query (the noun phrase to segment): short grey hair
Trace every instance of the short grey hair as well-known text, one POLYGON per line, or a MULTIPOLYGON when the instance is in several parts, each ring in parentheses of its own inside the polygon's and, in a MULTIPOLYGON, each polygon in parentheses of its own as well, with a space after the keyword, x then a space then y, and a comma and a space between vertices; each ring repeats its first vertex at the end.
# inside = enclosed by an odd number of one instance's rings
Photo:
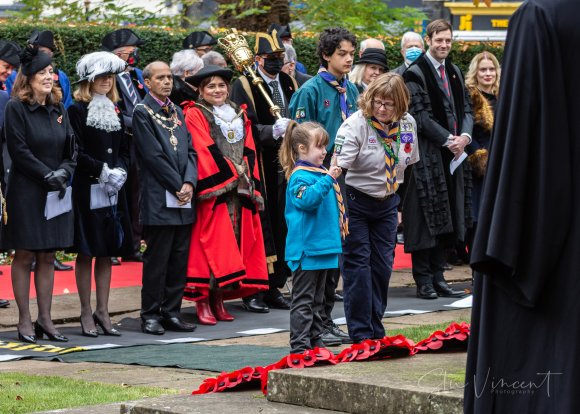
POLYGON ((363 51, 367 48, 379 48, 385 51, 385 47, 383 42, 378 39, 372 38, 368 38, 360 42, 360 49, 361 53, 363 51), (370 45, 370 43, 374 43, 376 45, 370 45))
POLYGON ((216 61, 217 62, 221 60, 226 61, 223 55, 216 51, 210 51, 206 53, 201 57, 201 58, 203 62, 204 66, 213 65, 217 65, 216 61))
POLYGON ((295 50, 293 46, 289 44, 284 44, 285 50, 285 56, 284 63, 296 63, 297 59, 297 55, 295 50))
POLYGON ((420 41, 423 46, 423 50, 424 48, 424 41, 420 34, 417 33, 412 31, 405 32, 401 39, 401 49, 403 49, 405 44, 407 42, 415 39, 420 41))
POLYGON ((182 78, 184 75, 185 71, 190 71, 195 73, 204 67, 204 63, 201 59, 193 49, 186 49, 174 53, 170 66, 171 71, 173 75, 182 78))

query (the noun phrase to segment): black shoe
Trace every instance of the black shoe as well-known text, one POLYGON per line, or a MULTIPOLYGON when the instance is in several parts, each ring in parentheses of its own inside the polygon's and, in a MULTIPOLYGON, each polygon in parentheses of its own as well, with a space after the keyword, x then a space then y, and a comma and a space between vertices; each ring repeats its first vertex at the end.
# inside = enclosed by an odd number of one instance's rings
POLYGON ((186 322, 182 320, 178 317, 171 317, 162 319, 161 323, 164 328, 168 331, 185 332, 192 332, 196 329, 196 325, 191 323, 186 322))
POLYGON ((403 233, 397 233, 396 240, 397 244, 405 245, 404 244, 404 237, 403 233))
POLYGON ((38 339, 42 339, 44 335, 46 335, 48 339, 48 340, 60 342, 68 342, 68 338, 58 332, 57 332, 53 334, 49 332, 36 321, 34 324, 34 328, 36 336, 38 339))
POLYGON ((83 336, 95 338, 99 336, 98 331, 97 329, 91 330, 85 330, 84 325, 81 317, 80 321, 81 327, 81 331, 83 336))
POLYGON ((438 282, 434 283, 434 291, 435 289, 437 295, 443 297, 455 297, 459 298, 467 296, 465 295, 467 294, 463 291, 454 290, 444 281, 440 282, 438 282))
POLYGON ((438 296, 436 291, 435 290, 432 285, 428 284, 420 286, 417 286, 417 298, 426 299, 437 299, 438 296))
POLYGON ((35 335, 23 335, 18 329, 18 339, 23 342, 32 344, 36 344, 37 343, 37 339, 35 335))
POLYGON ((117 266, 121 265, 121 263, 118 258, 119 257, 110 257, 110 261, 112 266, 117 266))
POLYGON ((132 256, 122 257, 122 261, 125 262, 143 262, 143 258, 142 253, 137 253, 133 255, 132 256))
POLYGON ((73 266, 64 264, 57 259, 55 259, 54 262, 54 269, 58 271, 70 271, 74 269, 73 266))
POLYGON ((326 329, 324 329, 320 338, 326 347, 327 346, 338 346, 342 344, 342 339, 334 335, 333 333, 326 329))
POLYGON ((353 342, 348 333, 345 332, 340 329, 336 324, 332 323, 331 327, 327 327, 328 331, 334 335, 335 336, 341 339, 343 345, 344 344, 352 344, 353 342))
POLYGON ((158 335, 162 335, 166 332, 165 331, 160 322, 156 319, 150 319, 146 320, 142 320, 141 323, 142 332, 147 334, 158 335))
POLYGON ((269 313, 269 308, 259 297, 251 296, 249 297, 243 298, 243 308, 248 311, 258 313, 269 313))
POLYGON ((0 299, 0 308, 5 308, 9 307, 10 303, 8 300, 4 299, 0 299))
POLYGON ((275 292, 266 295, 263 300, 266 305, 270 308, 278 309, 289 310, 291 306, 291 304, 280 292, 276 290, 275 292))
POLYGON ((114 328, 112 328, 109 330, 105 328, 104 324, 100 318, 95 314, 97 313, 93 313, 93 319, 96 325, 101 327, 105 336, 121 336, 120 332, 114 328))
POLYGON ((344 302, 344 298, 343 295, 339 294, 340 293, 335 292, 335 298, 334 296, 335 302, 344 302))

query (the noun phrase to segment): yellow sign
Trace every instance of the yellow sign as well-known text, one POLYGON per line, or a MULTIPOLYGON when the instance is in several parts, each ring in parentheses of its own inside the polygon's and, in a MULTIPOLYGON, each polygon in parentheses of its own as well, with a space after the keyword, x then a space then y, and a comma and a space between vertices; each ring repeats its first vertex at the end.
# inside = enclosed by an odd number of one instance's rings
POLYGON ((473 28, 472 19, 472 15, 468 14, 469 15, 460 16, 459 29, 459 30, 466 31, 471 31, 473 28))
POLYGON ((509 19, 491 19, 491 26, 494 28, 508 28, 509 19))

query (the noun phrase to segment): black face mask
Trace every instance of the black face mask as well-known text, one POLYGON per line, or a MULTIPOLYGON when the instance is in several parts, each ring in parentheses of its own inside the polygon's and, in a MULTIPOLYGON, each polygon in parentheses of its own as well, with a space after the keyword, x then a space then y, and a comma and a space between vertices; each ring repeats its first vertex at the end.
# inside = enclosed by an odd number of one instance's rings
POLYGON ((273 59, 269 58, 271 59, 264 59, 264 70, 268 73, 272 75, 276 75, 276 74, 280 73, 284 65, 284 63, 283 59, 273 59))
POLYGON ((128 56, 127 63, 130 66, 135 67, 137 66, 139 61, 138 50, 136 49, 128 56))

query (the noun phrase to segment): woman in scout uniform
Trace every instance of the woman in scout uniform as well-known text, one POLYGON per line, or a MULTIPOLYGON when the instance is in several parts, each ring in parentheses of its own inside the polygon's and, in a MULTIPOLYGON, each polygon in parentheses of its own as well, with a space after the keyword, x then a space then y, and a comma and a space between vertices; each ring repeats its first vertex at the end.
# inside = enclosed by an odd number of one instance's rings
POLYGON ((264 208, 255 147, 251 125, 245 111, 245 106, 239 107, 228 99, 230 81, 233 74, 231 70, 209 64, 187 80, 198 89, 200 98, 195 104, 191 103, 185 110, 186 125, 194 139, 193 144, 198 156, 198 184, 196 190, 196 221, 193 227, 188 261, 187 282, 184 298, 196 301, 197 311, 200 324, 213 325, 218 321, 232 321, 234 317, 225 310, 223 300, 244 297, 268 288, 268 274, 259 211, 264 208))
POLYGON ((406 166, 418 161, 418 153, 415 120, 407 113, 409 94, 401 76, 393 73, 380 75, 359 98, 359 109, 338 129, 335 147, 336 165, 347 170, 345 195, 349 214, 349 234, 346 238, 343 255, 344 261, 343 269, 344 305, 349 335, 355 343, 367 339, 381 339, 385 334, 382 320, 387 304, 387 296, 393 261, 396 240, 398 195, 396 191, 406 166))

